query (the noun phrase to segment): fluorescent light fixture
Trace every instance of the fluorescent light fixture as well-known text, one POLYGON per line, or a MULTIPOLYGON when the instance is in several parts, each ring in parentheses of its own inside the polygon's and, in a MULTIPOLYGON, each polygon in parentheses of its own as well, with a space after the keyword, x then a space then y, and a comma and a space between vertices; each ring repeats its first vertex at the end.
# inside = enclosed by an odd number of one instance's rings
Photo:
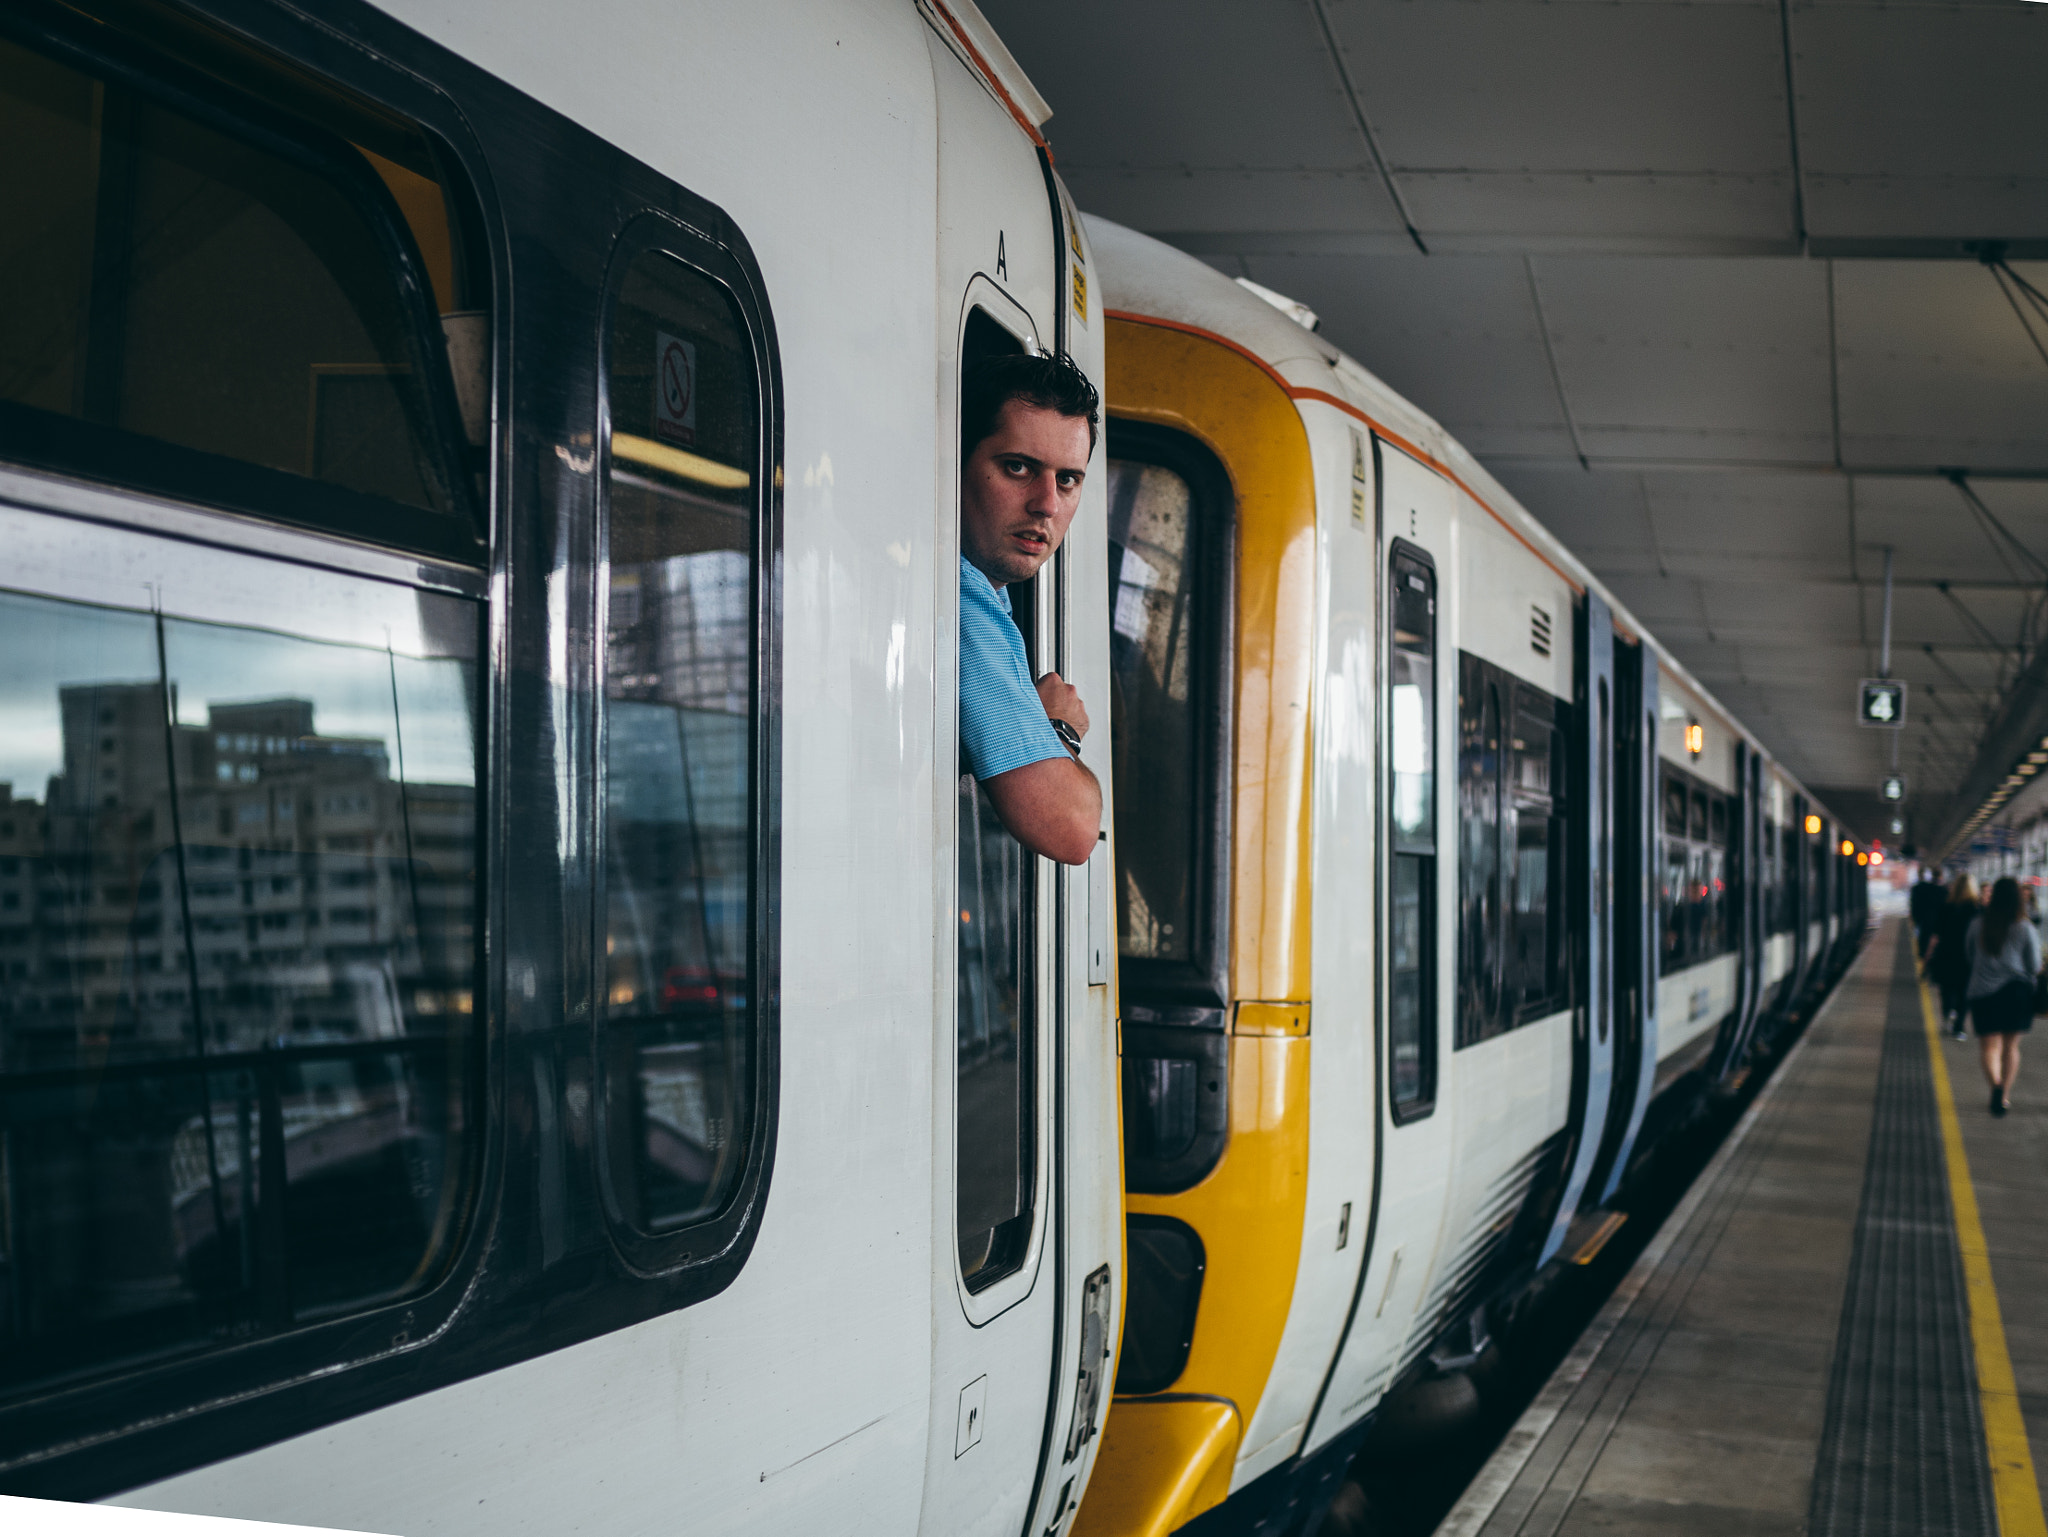
POLYGON ((612 437, 612 453, 615 460, 623 460, 681 479, 722 490, 746 489, 752 482, 749 472, 633 434, 615 432, 612 437))

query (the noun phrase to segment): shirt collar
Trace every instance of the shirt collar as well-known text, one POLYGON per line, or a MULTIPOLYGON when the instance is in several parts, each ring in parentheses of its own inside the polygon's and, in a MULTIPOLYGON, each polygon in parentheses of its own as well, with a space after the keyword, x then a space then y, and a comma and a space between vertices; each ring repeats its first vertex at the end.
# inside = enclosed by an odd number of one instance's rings
POLYGON ((990 593, 1001 610, 1007 615, 1013 615, 1011 604, 1006 588, 996 587, 983 572, 963 555, 960 559, 963 577, 970 577, 990 593))

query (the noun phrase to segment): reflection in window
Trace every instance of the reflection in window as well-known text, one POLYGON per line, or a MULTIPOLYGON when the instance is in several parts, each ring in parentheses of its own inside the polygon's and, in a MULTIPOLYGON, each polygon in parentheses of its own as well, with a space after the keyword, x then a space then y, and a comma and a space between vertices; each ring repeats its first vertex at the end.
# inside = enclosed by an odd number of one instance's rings
MULTIPOLYGON (((1488 1038, 1499 1031, 1501 964, 1501 684, 1478 658, 1460 654, 1460 751, 1458 772, 1459 926, 1457 1043, 1462 1046, 1488 1038)), ((1421 776, 1419 763, 1409 774, 1411 783, 1421 776)), ((1403 729, 1397 718, 1394 728, 1397 742, 1403 729)), ((1397 691, 1394 702, 1398 710, 1404 691, 1397 691)))
POLYGON ((641 1233, 658 1234, 716 1215, 735 1187, 752 1133, 756 1063, 752 1036, 753 838, 754 536, 760 444, 757 384, 748 333, 729 296, 708 278, 664 254, 643 254, 628 267, 609 330, 608 626, 605 665, 605 943, 604 1111, 609 1191, 621 1220, 641 1233))
POLYGON ((1191 685, 1195 637, 1196 538, 1191 487, 1181 475, 1160 465, 1113 457, 1109 462, 1112 733, 1115 781, 1133 788, 1115 801, 1120 953, 1128 959, 1186 962, 1195 957, 1196 790, 1200 749, 1191 685))
POLYGON ((1434 662, 1434 568, 1402 547, 1390 557, 1390 645, 1388 726, 1390 858, 1389 1026, 1390 1088, 1396 1119, 1423 1114, 1434 1101, 1436 1065, 1435 965, 1434 662))
MULTIPOLYGON (((220 625, 17 594, 0 594, 0 652, 9 660, 0 709, 0 1059, 0 1382, 16 1388, 277 1329, 416 1292, 438 1278, 458 1236, 472 1162, 477 1069, 476 610, 462 599, 417 594, 425 654, 220 625)), ((344 578, 328 578, 338 613, 364 600, 344 578)))
POLYGON ((383 149, 414 162, 405 166, 306 125, 289 152, 171 107, 121 81, 0 39, 0 175, 9 214, 0 221, 0 270, 8 273, 9 303, 0 309, 0 402, 28 410, 12 430, 45 439, 67 419, 318 481, 437 514, 470 538, 435 430, 422 353, 399 274, 379 227, 402 230, 400 204, 412 212, 421 242, 438 246, 430 268, 442 310, 463 308, 448 250, 448 216, 424 141, 382 127, 383 149))
POLYGON ((957 1095, 956 1118, 957 1233, 961 1272, 970 1289, 978 1290, 1018 1267, 1028 1246, 1033 1206, 1036 1106, 1031 958, 1033 951, 1029 906, 1035 884, 1030 857, 1002 824, 987 793, 970 774, 959 776, 958 891, 961 905, 956 978, 957 1095))

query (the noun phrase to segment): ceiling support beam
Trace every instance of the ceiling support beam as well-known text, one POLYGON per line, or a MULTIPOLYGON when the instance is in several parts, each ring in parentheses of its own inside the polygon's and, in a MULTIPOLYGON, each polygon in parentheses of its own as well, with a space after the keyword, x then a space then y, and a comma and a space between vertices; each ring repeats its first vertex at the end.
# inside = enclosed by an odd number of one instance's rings
POLYGON ((1560 411, 1568 430, 1581 470, 1590 470, 1591 466, 1565 390, 1549 329, 1532 256, 1524 255, 1523 263, 1533 311, 1560 411))
POLYGON ((1325 0, 1310 0, 1326 47, 1337 73, 1355 122, 1385 189, 1417 251, 1425 255, 1429 254, 1427 245, 1418 230, 1403 195, 1388 166, 1327 13, 1325 0))
POLYGON ((1807 249, 1807 227, 1805 215, 1803 175, 1797 108, 1797 92, 1791 31, 1790 0, 1779 0, 1784 89, 1786 98, 1787 128, 1793 186, 1793 224, 1799 250, 1804 254, 1807 249))

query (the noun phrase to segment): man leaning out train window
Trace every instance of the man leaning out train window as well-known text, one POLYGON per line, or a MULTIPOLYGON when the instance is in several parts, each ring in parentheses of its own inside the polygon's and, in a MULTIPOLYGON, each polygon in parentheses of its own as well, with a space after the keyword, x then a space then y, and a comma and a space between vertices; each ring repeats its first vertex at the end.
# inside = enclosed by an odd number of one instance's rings
POLYGON ((962 764, 981 783, 1009 833, 1032 852, 1072 866, 1087 862, 1098 841, 1102 809, 1100 785, 1078 756, 1090 720, 1077 691, 1052 671, 1033 681, 1006 587, 1032 578, 1060 546, 1077 511, 1099 424, 1099 396, 1083 372, 1066 356, 1006 354, 976 360, 966 369, 962 393, 962 443, 959 727, 962 764))

